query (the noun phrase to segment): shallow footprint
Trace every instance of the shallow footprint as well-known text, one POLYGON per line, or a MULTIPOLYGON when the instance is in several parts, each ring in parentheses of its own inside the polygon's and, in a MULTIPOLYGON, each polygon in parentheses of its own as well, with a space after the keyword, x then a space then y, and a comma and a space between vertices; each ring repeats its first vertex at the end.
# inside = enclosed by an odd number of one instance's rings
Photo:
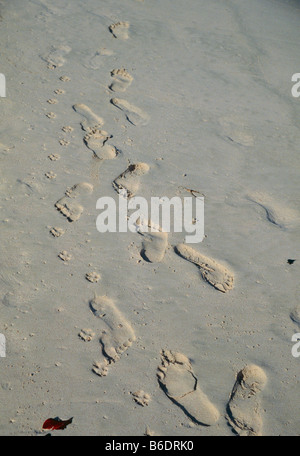
POLYGON ((58 210, 61 213, 71 222, 78 221, 83 212, 84 208, 79 204, 72 200, 71 198, 67 197, 63 197, 55 203, 55 206, 58 210))
POLYGON ((130 24, 126 21, 120 21, 122 22, 115 23, 109 26, 109 30, 113 35, 114 37, 119 39, 126 40, 129 38, 129 34, 128 33, 130 24))
POLYGON ((89 195, 93 193, 93 185, 89 183, 85 182, 81 182, 81 183, 76 184, 70 188, 67 189, 65 193, 66 195, 67 196, 71 198, 76 198, 78 197, 86 194, 89 195))
POLYGON ((190 361, 184 354, 166 350, 161 352, 162 364, 158 368, 157 374, 159 382, 167 396, 187 414, 191 418, 198 423, 209 426, 215 424, 218 420, 220 416, 219 412, 216 407, 212 404, 208 398, 201 390, 198 385, 198 381, 193 372, 190 361))
POLYGON ((105 48, 102 48, 97 51, 96 52, 93 56, 89 58, 87 63, 85 65, 86 68, 94 69, 95 70, 100 68, 102 64, 104 55, 105 56, 111 56, 114 54, 113 51, 110 50, 105 48))
POLYGON ((130 198, 134 196, 139 187, 140 181, 140 176, 147 174, 150 168, 148 164, 140 162, 141 163, 132 164, 122 173, 113 181, 113 186, 118 193, 122 193, 127 192, 127 197, 130 198))
POLYGON ((295 211, 278 202, 268 195, 263 193, 256 192, 249 195, 247 195, 247 199, 255 203, 264 209, 266 213, 267 220, 280 228, 285 229, 292 228, 296 223, 300 221, 299 214, 295 211))
POLYGON ((83 182, 74 185, 74 186, 66 190, 65 195, 66 195, 55 203, 55 207, 71 222, 78 220, 82 214, 84 209, 82 205, 77 203, 74 199, 85 195, 89 195, 93 193, 93 186, 89 183, 83 182))
POLYGON ((134 331, 131 325, 122 314, 116 306, 112 299, 111 299, 106 296, 95 296, 93 300, 90 302, 90 306, 95 316, 102 319, 108 328, 108 330, 103 331, 100 337, 100 342, 103 348, 103 353, 106 358, 103 362, 94 363, 93 372, 100 376, 106 376, 108 371, 108 366, 114 363, 119 359, 123 352, 129 348, 136 339, 134 331))
POLYGON ((119 69, 114 69, 111 73, 111 75, 113 79, 113 81, 110 86, 109 85, 110 90, 117 92, 122 92, 126 91, 129 86, 130 86, 133 80, 133 77, 124 69, 126 68, 123 68, 119 69))
POLYGON ((222 265, 214 260, 201 254, 195 250, 188 246, 184 244, 180 244, 175 247, 175 251, 182 257, 200 267, 202 277, 215 288, 220 291, 224 293, 232 289, 233 288, 234 276, 232 272, 231 272, 222 265))
POLYGON ((258 396, 265 386, 267 382, 267 377, 264 371, 259 367, 255 365, 248 365, 238 373, 236 382, 235 382, 227 408, 227 413, 226 418, 237 434, 241 435, 258 436, 262 434, 262 420, 260 410, 261 408, 258 396))
POLYGON ((151 263, 161 262, 163 260, 168 243, 168 233, 160 230, 158 232, 154 231, 151 231, 151 221, 148 226, 150 228, 149 232, 144 232, 140 228, 137 232, 143 236, 143 242, 142 247, 141 256, 151 263))
POLYGON ((49 68, 55 68, 63 66, 65 62, 65 56, 71 52, 71 47, 65 45, 61 45, 56 47, 52 47, 51 51, 50 52, 47 56, 43 58, 48 64, 49 68))
POLYGON ((123 111, 126 116, 127 120, 134 125, 137 126, 141 125, 142 126, 146 125, 149 121, 149 115, 144 112, 144 111, 125 100, 123 99, 116 98, 112 98, 111 103, 118 108, 123 111))
POLYGON ((73 109, 79 114, 85 118, 85 120, 81 123, 82 129, 88 132, 89 133, 91 133, 99 129, 103 126, 104 122, 104 120, 100 117, 95 114, 89 107, 84 104, 80 103, 81 104, 77 104, 73 105, 73 109))

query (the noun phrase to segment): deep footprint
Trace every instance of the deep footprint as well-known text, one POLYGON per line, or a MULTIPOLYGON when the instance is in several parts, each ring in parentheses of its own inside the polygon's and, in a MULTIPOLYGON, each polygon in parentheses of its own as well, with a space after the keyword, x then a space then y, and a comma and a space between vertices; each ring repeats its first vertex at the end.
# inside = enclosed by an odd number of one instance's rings
POLYGON ((220 415, 218 410, 201 390, 198 385, 198 381, 193 372, 190 361, 186 356, 180 353, 166 350, 161 352, 162 364, 158 368, 157 376, 160 384, 167 396, 187 414, 191 418, 197 423, 209 426, 215 424, 218 420, 220 415))
POLYGON ((236 382, 235 382, 227 408, 227 413, 226 418, 236 433, 240 435, 255 436, 262 435, 262 426, 261 407, 259 397, 260 392, 263 390, 267 382, 267 377, 264 371, 259 367, 255 365, 248 365, 238 373, 236 382))
POLYGON ((116 98, 112 98, 111 103, 118 108, 123 111, 128 121, 132 124, 136 126, 142 125, 140 126, 142 126, 146 125, 149 121, 149 115, 144 112, 144 111, 123 99, 116 98))
POLYGON ((96 130, 95 132, 89 133, 84 137, 84 141, 88 148, 94 152, 95 156, 101 160, 112 159, 117 156, 117 152, 115 147, 106 143, 111 137, 108 133, 102 130, 96 130))
POLYGON ((180 244, 175 247, 175 251, 182 257, 198 266, 200 269, 201 274, 204 279, 215 288, 220 291, 224 293, 232 289, 234 281, 234 276, 232 272, 231 272, 222 265, 214 260, 201 254, 195 250, 188 246, 184 244, 180 244))
POLYGON ((108 330, 103 331, 100 337, 100 342, 103 348, 103 353, 106 359, 102 362, 94 363, 93 372, 100 376, 106 376, 108 372, 108 366, 119 360, 122 353, 128 349, 136 339, 134 331, 131 325, 122 314, 116 306, 112 299, 105 296, 95 296, 94 299, 90 302, 90 306, 95 316, 102 319, 107 326, 108 330))

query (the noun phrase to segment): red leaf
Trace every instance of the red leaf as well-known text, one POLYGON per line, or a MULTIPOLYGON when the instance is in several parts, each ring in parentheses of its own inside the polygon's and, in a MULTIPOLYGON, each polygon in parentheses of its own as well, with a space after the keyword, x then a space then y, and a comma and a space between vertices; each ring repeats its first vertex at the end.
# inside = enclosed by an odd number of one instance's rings
POLYGON ((55 418, 50 418, 45 421, 43 425, 43 429, 52 430, 62 430, 66 428, 71 422, 72 424, 73 417, 67 420, 61 420, 61 419, 57 417, 55 418))

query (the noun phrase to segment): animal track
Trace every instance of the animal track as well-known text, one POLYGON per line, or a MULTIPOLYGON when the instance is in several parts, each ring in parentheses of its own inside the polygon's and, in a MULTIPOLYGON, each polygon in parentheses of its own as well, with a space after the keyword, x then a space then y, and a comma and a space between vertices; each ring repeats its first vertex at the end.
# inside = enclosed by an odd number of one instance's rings
POLYGON ((73 128, 70 126, 64 126, 63 128, 62 126, 62 131, 67 132, 68 132, 68 133, 73 131, 73 128))
POLYGON ((91 329, 82 329, 78 335, 80 338, 86 342, 88 342, 92 340, 94 338, 95 334, 91 329))
POLYGON ((47 157, 52 161, 56 161, 60 159, 60 155, 58 154, 51 154, 47 157))
POLYGON ((86 276, 85 276, 88 281, 92 283, 95 283, 99 281, 101 277, 100 274, 99 274, 95 272, 89 272, 91 273, 87 273, 86 276))
POLYGON ((60 139, 59 142, 60 145, 63 146, 67 146, 71 143, 70 142, 64 139, 60 139))
POLYGON ((139 405, 144 406, 148 406, 149 402, 150 402, 151 398, 150 394, 146 393, 142 390, 140 390, 133 393, 131 393, 136 403, 137 402, 139 405))
POLYGON ((59 79, 63 82, 70 82, 71 80, 68 76, 64 75, 65 76, 61 76, 59 79))
POLYGON ((118 108, 123 111, 128 121, 132 124, 136 126, 140 126, 138 125, 145 126, 149 121, 149 115, 147 114, 141 109, 137 107, 123 99, 116 98, 112 98, 111 103, 118 108))
POLYGON ((58 176, 53 172, 51 171, 46 173, 45 172, 45 176, 49 179, 54 179, 58 176))
POLYGON ((59 237, 65 233, 65 231, 63 229, 55 227, 54 227, 50 229, 50 233, 55 237, 59 237))
POLYGON ((234 277, 233 273, 220 264, 214 260, 201 254, 190 247, 184 244, 180 244, 175 247, 175 251, 182 257, 198 266, 199 266, 203 279, 204 279, 215 288, 220 291, 224 293, 232 289, 233 287, 234 277))
POLYGON ((103 362, 94 363, 93 372, 100 376, 106 376, 108 372, 108 366, 118 361, 123 352, 129 348, 136 339, 135 334, 131 325, 119 310, 111 299, 106 296, 95 296, 93 300, 90 302, 90 306, 95 316, 102 319, 107 326, 107 330, 103 331, 100 337, 100 341, 103 348, 103 353, 106 358, 103 362))
POLYGON ((51 119, 52 119, 56 118, 56 114, 52 112, 50 112, 46 114, 47 117, 51 119))
POLYGON ((113 186, 118 193, 127 192, 127 197, 130 198, 134 196, 139 187, 140 183, 140 176, 147 174, 150 168, 148 164, 140 162, 141 163, 132 164, 122 173, 113 181, 113 186))
POLYGON ((104 123, 104 120, 100 117, 95 114, 89 107, 84 104, 75 104, 74 106, 73 104, 73 109, 85 119, 81 123, 82 129, 87 132, 91 133, 97 130, 101 129, 104 123))
POLYGON ((131 84, 133 80, 133 77, 124 69, 126 68, 122 68, 120 69, 114 69, 111 73, 111 75, 113 79, 113 81, 109 87, 112 91, 119 92, 123 92, 127 90, 127 89, 131 84))
POLYGON ((113 35, 114 37, 118 39, 127 40, 129 37, 129 26, 130 26, 129 22, 125 21, 120 21, 122 22, 115 23, 109 26, 109 30, 113 35))
POLYGON ((220 416, 219 412, 204 393, 200 389, 189 359, 183 354, 166 350, 161 351, 161 364, 158 368, 157 376, 160 384, 166 395, 190 417, 198 423, 206 425, 212 425, 216 423, 220 416))
POLYGON ((259 367, 255 365, 248 365, 238 373, 236 382, 235 382, 227 408, 227 413, 226 418, 237 434, 250 436, 261 435, 262 431, 261 404, 260 406, 259 394, 264 388, 267 382, 267 378, 265 372, 259 367))
POLYGON ((72 259, 72 255, 67 252, 67 251, 64 250, 62 251, 58 254, 58 256, 62 261, 67 262, 71 260, 72 259))

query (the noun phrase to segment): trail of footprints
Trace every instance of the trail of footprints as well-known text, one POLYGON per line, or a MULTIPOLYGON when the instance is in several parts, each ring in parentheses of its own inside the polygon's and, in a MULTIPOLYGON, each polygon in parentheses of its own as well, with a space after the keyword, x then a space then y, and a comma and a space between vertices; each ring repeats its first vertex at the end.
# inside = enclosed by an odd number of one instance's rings
MULTIPOLYGON (((191 365, 191 361, 182 353, 163 349, 161 353, 161 362, 157 369, 157 377, 160 386, 168 398, 196 423, 208 426, 216 424, 219 420, 221 415, 217 407, 203 391, 191 365)), ((237 375, 224 415, 234 432, 241 435, 261 435, 263 423, 260 397, 267 382, 267 375, 258 365, 246 365, 237 375)), ((102 321, 104 328, 99 338, 102 348, 103 358, 93 364, 92 371, 100 377, 107 376, 110 367, 117 363, 136 340, 134 328, 113 300, 107 296, 99 296, 95 295, 89 303, 90 309, 94 316, 102 321)), ((73 104, 73 110, 81 116, 81 127, 84 132, 83 141, 86 146, 100 162, 116 158, 118 154, 117 148, 110 143, 112 136, 103 129, 104 119, 83 103, 73 104)), ((184 244, 179 244, 173 249, 180 257, 196 265, 203 280, 218 291, 225 293, 234 288, 234 273, 218 261, 203 254, 184 244)), ((163 261, 168 244, 168 235, 158 227, 154 230, 151 220, 141 220, 137 232, 142 236, 141 255, 147 262, 158 263, 163 261), (144 230, 145 226, 151 230, 144 230)), ((92 184, 87 182, 80 182, 66 190, 65 194, 55 203, 56 209, 71 223, 79 220, 84 211, 84 202, 93 192, 94 188, 92 184)), ((128 166, 124 171, 112 181, 113 188, 120 194, 129 199, 137 194, 142 177, 150 171, 149 164, 138 162, 128 166)), ((276 226, 286 229, 291 219, 295 220, 296 214, 285 211, 264 195, 253 194, 247 197, 252 202, 265 209, 267 219, 276 226)), ((142 126, 147 124, 149 120, 148 114, 128 101, 120 98, 111 98, 111 103, 123 112, 129 123, 142 126)), ((112 92, 124 92, 132 85, 133 77, 125 68, 112 70, 109 88, 112 92)), ((61 68, 72 49, 67 46, 59 46, 52 49, 45 59, 49 69, 61 68)), ((125 41, 129 39, 129 23, 124 21, 110 25, 109 30, 114 38, 125 41)), ((147 406, 152 398, 147 392, 140 390, 130 394, 138 405, 147 406)), ((99 58, 110 55, 114 52, 102 47, 91 60, 90 68, 95 69, 99 67, 99 58)), ((95 332, 91 329, 82 329, 78 335, 82 341, 89 342, 95 338, 95 332)), ((102 278, 98 272, 92 271, 86 273, 85 279, 91 283, 96 283, 102 278)), ((51 227, 50 232, 54 238, 64 235, 65 230, 59 227, 51 227)), ((72 259, 72 255, 63 250, 57 255, 65 264, 72 259)), ((293 321, 300 325, 299 308, 290 313, 293 321)), ((53 162, 61 158, 59 154, 53 153, 47 157, 53 162)), ((61 130, 68 134, 74 129, 70 126, 63 126, 61 130)), ((58 96, 63 95, 65 90, 58 88, 53 91, 58 96)), ((49 98, 48 103, 54 105, 58 103, 58 98, 49 98)), ((69 143, 68 139, 62 138, 59 143, 66 147, 69 143)), ((56 119, 55 111, 46 114, 49 119, 56 119)), ((59 81, 70 82, 69 76, 61 76, 59 81)), ((46 176, 50 179, 55 177, 53 171, 47 171, 46 176)))

